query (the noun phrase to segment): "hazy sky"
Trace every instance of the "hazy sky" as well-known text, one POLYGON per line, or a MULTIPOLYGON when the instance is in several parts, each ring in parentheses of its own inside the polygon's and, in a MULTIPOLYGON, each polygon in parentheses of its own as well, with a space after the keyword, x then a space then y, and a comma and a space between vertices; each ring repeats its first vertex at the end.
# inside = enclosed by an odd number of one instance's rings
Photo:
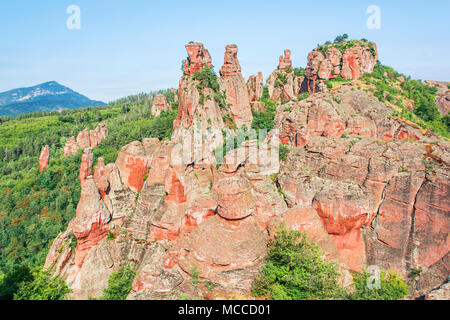
POLYGON ((216 71, 222 66, 225 44, 234 43, 240 48, 238 54, 244 77, 262 71, 265 79, 276 68, 279 56, 285 48, 291 49, 294 66, 305 66, 307 53, 318 44, 333 39, 339 34, 347 33, 354 39, 368 38, 378 44, 381 62, 415 78, 450 81, 450 18, 450 1, 405 1, 325 0, 317 1, 289 0, 279 1, 211 0, 207 1, 97 0, 0 0, 0 92, 19 87, 30 86, 44 82, 54 80, 94 99, 107 101, 133 94, 178 86, 182 58, 187 57, 184 45, 190 41, 203 42, 211 54, 216 71), (68 5, 78 5, 81 10, 81 30, 69 30, 65 24, 69 16, 66 12, 68 5), (381 30, 369 30, 365 24, 369 16, 365 10, 371 5, 378 5, 381 10, 381 30))

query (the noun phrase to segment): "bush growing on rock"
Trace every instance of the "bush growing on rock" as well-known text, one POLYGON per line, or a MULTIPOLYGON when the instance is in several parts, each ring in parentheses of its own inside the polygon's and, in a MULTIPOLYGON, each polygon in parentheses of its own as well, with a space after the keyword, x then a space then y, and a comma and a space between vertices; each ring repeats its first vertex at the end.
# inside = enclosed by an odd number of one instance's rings
POLYGON ((330 299, 336 298, 340 296, 339 273, 335 264, 324 260, 321 255, 320 248, 315 244, 308 241, 306 236, 303 232, 287 230, 282 224, 278 229, 274 238, 268 245, 268 251, 266 259, 266 264, 262 267, 262 272, 254 283, 252 290, 253 294, 257 296, 267 296, 271 299, 278 300, 330 299))
POLYGON ((353 300, 397 300, 402 298, 409 294, 409 288, 400 275, 393 271, 380 270, 380 289, 370 288, 367 284, 368 280, 370 281, 371 274, 366 271, 361 273, 356 274, 353 276, 354 284, 353 282, 354 291, 348 294, 346 298, 353 300))
POLYGON ((104 295, 99 300, 125 300, 130 292, 132 287, 132 283, 136 275, 136 272, 131 265, 127 264, 126 266, 120 268, 118 272, 113 272, 110 276, 108 282, 108 287, 104 291, 104 295))

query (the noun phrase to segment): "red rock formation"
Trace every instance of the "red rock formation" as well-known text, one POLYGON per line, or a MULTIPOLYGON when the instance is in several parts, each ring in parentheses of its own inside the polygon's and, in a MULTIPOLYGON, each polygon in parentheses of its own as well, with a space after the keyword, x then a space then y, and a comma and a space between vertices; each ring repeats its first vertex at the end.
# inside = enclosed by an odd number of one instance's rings
POLYGON ((90 131, 86 129, 78 133, 78 135, 76 141, 78 148, 78 149, 82 149, 90 147, 90 131))
POLYGON ((84 184, 87 179, 93 175, 93 157, 92 148, 86 148, 82 156, 81 161, 80 170, 79 175, 81 188, 84 184))
POLYGON ((107 138, 108 134, 108 129, 105 123, 99 123, 97 127, 93 130, 84 130, 79 133, 76 139, 73 137, 69 137, 65 145, 64 150, 64 156, 73 155, 79 150, 89 147, 93 148, 99 145, 103 140, 107 138))
POLYGON ((201 71, 205 66, 210 67, 212 66, 211 62, 212 62, 211 56, 201 43, 190 43, 186 45, 186 49, 188 54, 188 59, 183 61, 183 70, 185 75, 189 76, 193 76, 196 71, 201 71))
MULTIPOLYGON (((183 293, 193 297, 201 294, 190 280, 197 269, 199 279, 219 285, 223 291, 249 294, 251 286, 263 263, 268 241, 279 223, 284 222, 288 228, 303 231, 322 248, 327 259, 338 260, 344 279, 349 270, 360 271, 370 265, 397 270, 406 278, 413 268, 421 267, 424 271, 414 279, 415 289, 424 294, 443 283, 449 274, 449 200, 448 166, 450 162, 450 145, 438 137, 421 133, 419 129, 391 117, 392 110, 364 92, 347 90, 344 86, 332 95, 319 93, 300 101, 290 101, 278 107, 274 123, 281 141, 290 146, 286 160, 279 161, 279 154, 275 153, 277 165, 273 165, 273 153, 262 159, 254 159, 259 152, 278 150, 277 134, 274 130, 255 152, 256 140, 247 141, 235 150, 229 151, 220 167, 208 158, 202 157, 179 160, 188 146, 185 135, 176 133, 173 141, 160 142, 155 139, 147 139, 123 147, 115 163, 106 165, 100 158, 92 178, 92 154, 84 153, 80 170, 81 194, 76 217, 65 232, 54 241, 46 261, 46 267, 53 268, 72 285, 74 299, 100 296, 108 284, 109 274, 129 262, 135 263, 137 272, 129 299, 177 299, 183 293), (72 231, 77 239, 77 248, 74 252, 68 245, 72 231), (418 137, 417 142, 397 141, 406 137, 418 137), (427 140, 438 141, 432 144, 422 143, 427 140), (110 230, 114 237, 104 238, 110 230)), ((191 131, 193 127, 223 129, 223 111, 213 97, 215 92, 210 88, 198 88, 199 82, 192 75, 212 62, 202 44, 191 44, 186 47, 190 58, 184 63, 184 74, 180 81, 179 117, 174 124, 175 130, 191 131)), ((272 76, 272 96, 285 100, 287 94, 295 94, 299 79, 289 69, 289 53, 272 76), (275 88, 274 81, 286 77, 286 83, 275 88)), ((341 73, 343 57, 338 50, 329 49, 315 67, 316 86, 324 79, 341 73)), ((230 80, 241 72, 236 57, 237 48, 229 46, 221 78, 230 80)), ((363 49, 360 64, 370 69, 371 60, 363 49)), ((360 62, 350 58, 348 62, 349 71, 360 62)), ((318 50, 310 55, 320 57, 318 50)))
POLYGON ((99 145, 103 140, 107 138, 108 134, 108 129, 105 123, 99 123, 97 127, 93 130, 90 130, 89 134, 90 142, 90 147, 93 148, 99 145))
POLYGON ((124 184, 128 186, 132 191, 137 193, 141 191, 145 181, 145 177, 147 174, 150 166, 150 162, 148 157, 145 152, 144 145, 140 142, 132 142, 132 143, 122 148, 116 160, 116 164, 120 172, 120 175, 124 184))
POLYGON ((296 97, 299 93, 301 89, 304 85, 303 83, 304 77, 297 77, 292 69, 292 63, 290 59, 291 52, 289 50, 285 50, 285 57, 280 56, 278 69, 273 72, 267 81, 267 85, 270 98, 276 101, 285 101, 290 100, 296 97))
POLYGON ((220 77, 219 81, 221 89, 226 92, 227 102, 229 104, 231 113, 238 127, 245 125, 250 128, 253 119, 250 106, 250 102, 245 81, 241 73, 241 68, 237 56, 238 49, 236 45, 232 44, 226 46, 224 64, 220 71, 220 77))
POLYGON ((279 57, 279 61, 278 70, 284 70, 290 68, 292 68, 292 61, 290 60, 291 52, 290 50, 286 49, 284 52, 284 57, 282 56, 279 57))
POLYGON ((335 47, 331 46, 326 50, 325 55, 316 49, 308 54, 308 61, 305 76, 305 90, 311 93, 320 92, 326 92, 326 86, 323 85, 326 80, 333 79, 340 75, 345 79, 351 79, 358 80, 363 74, 372 72, 378 59, 377 46, 373 43, 368 43, 358 42, 352 47, 347 49, 343 54, 335 47), (371 45, 376 53, 372 52, 371 45))
POLYGON ((39 163, 40 171, 41 171, 47 168, 49 163, 49 147, 47 144, 42 150, 39 159, 39 163))
POLYGON ((163 112, 170 110, 172 110, 172 106, 166 100, 165 96, 161 94, 156 94, 153 98, 153 104, 151 109, 152 115, 157 116, 158 116, 163 112))
POLYGON ((91 175, 82 186, 80 201, 77 207, 76 218, 71 222, 73 233, 77 239, 77 247, 75 251, 75 265, 81 267, 89 251, 95 246, 104 238, 105 238, 109 228, 108 223, 112 217, 101 199, 100 195, 91 175))
POLYGON ((78 148, 75 137, 70 137, 66 143, 64 149, 64 156, 73 155, 78 151, 78 148))
POLYGON ((247 83, 247 88, 250 101, 251 102, 255 102, 259 100, 262 97, 263 93, 263 76, 261 72, 259 72, 257 76, 253 75, 249 77, 249 79, 247 83))

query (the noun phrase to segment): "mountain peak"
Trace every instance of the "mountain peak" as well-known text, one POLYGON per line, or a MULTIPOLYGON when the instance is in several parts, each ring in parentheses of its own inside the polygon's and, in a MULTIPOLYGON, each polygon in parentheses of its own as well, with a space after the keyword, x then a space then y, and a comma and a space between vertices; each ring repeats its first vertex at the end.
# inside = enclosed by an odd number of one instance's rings
POLYGON ((36 111, 51 111, 63 108, 64 109, 70 109, 88 106, 98 106, 105 105, 104 102, 92 100, 55 81, 50 81, 33 86, 15 89, 0 93, 0 115, 5 115, 16 116, 22 113, 28 113, 36 111))

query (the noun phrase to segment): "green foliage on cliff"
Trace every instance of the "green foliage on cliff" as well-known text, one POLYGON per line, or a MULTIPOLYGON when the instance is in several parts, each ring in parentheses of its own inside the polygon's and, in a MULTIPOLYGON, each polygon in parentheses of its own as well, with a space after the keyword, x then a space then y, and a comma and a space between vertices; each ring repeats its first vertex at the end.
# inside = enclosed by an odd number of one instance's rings
POLYGON ((341 295, 341 290, 338 283, 339 277, 337 266, 333 263, 323 260, 319 246, 308 241, 306 235, 301 232, 288 230, 280 225, 273 240, 270 241, 265 264, 260 275, 254 283, 252 291, 255 296, 267 296, 275 300, 331 299, 341 295))
POLYGON ((392 271, 380 270, 378 288, 370 273, 366 271, 354 274, 352 288, 348 290, 342 288, 338 281, 340 276, 337 265, 324 259, 320 249, 314 242, 310 242, 304 233, 286 229, 284 225, 280 225, 276 231, 275 238, 269 242, 266 262, 252 287, 252 293, 258 297, 264 296, 274 300, 311 300, 322 299, 367 300, 398 300, 409 294, 409 288, 400 275, 392 271), (368 282, 376 286, 368 286, 368 282))
POLYGON ((130 292, 131 290, 133 281, 136 275, 136 272, 133 267, 128 264, 125 266, 120 268, 118 272, 113 272, 110 276, 108 280, 108 287, 104 291, 104 295, 98 299, 100 300, 125 300, 130 292))
POLYGON ((203 94, 202 90, 205 88, 211 88, 214 92, 214 98, 218 104, 221 109, 225 109, 227 107, 225 94, 221 91, 217 76, 212 68, 206 66, 200 71, 196 71, 193 76, 193 80, 200 82, 197 87, 202 96, 203 94))
POLYGON ((441 117, 435 102, 436 98, 437 88, 427 85, 419 80, 414 80, 399 73, 390 67, 379 64, 377 64, 372 73, 364 75, 361 80, 375 87, 373 93, 376 98, 382 102, 388 102, 396 106, 401 110, 401 114, 397 111, 392 115, 399 116, 405 119, 413 122, 424 128, 427 128, 444 137, 450 138, 449 130, 448 119, 441 117), (408 110, 405 105, 406 100, 412 101, 413 105, 412 111, 408 110))
POLYGON ((353 275, 353 284, 354 290, 346 295, 346 298, 352 300, 397 300, 409 295, 409 287, 400 276, 400 275, 392 271, 380 270, 380 284, 379 288, 375 288, 376 282, 371 278, 371 274, 366 271, 353 275), (371 287, 367 286, 369 281, 372 285, 371 287))
POLYGON ((52 276, 52 272, 48 270, 43 270, 38 267, 34 267, 31 271, 31 277, 30 281, 25 281, 21 283, 17 291, 14 295, 14 300, 66 300, 68 294, 72 291, 67 286, 63 279, 58 276, 52 276))
POLYGON ((59 276, 52 276, 52 272, 48 270, 43 270, 38 267, 31 268, 24 266, 17 266, 0 278, 0 300, 63 300, 67 298, 67 294, 71 292, 64 281, 59 276))
POLYGON ((327 50, 331 48, 335 48, 339 50, 343 55, 346 50, 353 48, 357 43, 363 47, 367 46, 370 50, 373 56, 376 57, 376 50, 373 43, 366 40, 367 39, 357 40, 348 40, 349 37, 347 33, 336 37, 333 43, 329 41, 321 45, 318 45, 316 49, 325 55, 327 50))

